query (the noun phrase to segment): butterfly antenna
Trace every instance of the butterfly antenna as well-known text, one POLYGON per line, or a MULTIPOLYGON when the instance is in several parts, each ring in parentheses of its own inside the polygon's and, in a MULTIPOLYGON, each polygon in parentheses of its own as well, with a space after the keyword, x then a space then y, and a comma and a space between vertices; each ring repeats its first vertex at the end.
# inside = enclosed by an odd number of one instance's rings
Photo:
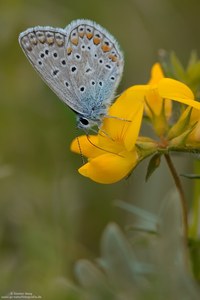
POLYGON ((126 122, 130 122, 129 123, 133 121, 123 118, 122 118, 115 116, 109 115, 105 115, 105 118, 109 118, 118 120, 126 122))
POLYGON ((114 141, 114 139, 110 137, 110 135, 105 131, 100 128, 99 131, 99 135, 103 137, 105 137, 105 136, 111 140, 114 141), (102 132, 102 133, 101 134, 101 132, 102 132))
POLYGON ((124 156, 120 155, 117 153, 104 149, 94 144, 90 139, 88 134, 86 134, 87 139, 90 144, 99 149, 106 152, 117 155, 118 156, 122 157, 124 156))
POLYGON ((121 93, 114 95, 114 100, 121 96, 123 94, 121 93))
POLYGON ((79 137, 78 136, 76 137, 79 150, 81 157, 83 165, 84 163, 85 165, 85 161, 81 148, 79 137))

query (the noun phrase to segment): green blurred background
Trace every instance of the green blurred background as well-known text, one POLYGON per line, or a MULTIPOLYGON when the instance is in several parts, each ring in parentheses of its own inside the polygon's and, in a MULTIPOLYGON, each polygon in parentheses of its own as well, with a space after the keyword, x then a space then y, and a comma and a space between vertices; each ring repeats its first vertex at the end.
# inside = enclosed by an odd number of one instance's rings
MULTIPOLYGON (((147 162, 142 163, 130 178, 114 185, 99 185, 79 175, 76 169, 82 164, 81 157, 70 152, 69 147, 72 140, 77 134, 74 115, 43 82, 27 60, 18 44, 18 34, 27 28, 38 25, 49 25, 57 27, 64 27, 73 20, 79 18, 86 18, 94 20, 104 26, 117 38, 125 55, 125 67, 123 79, 119 88, 119 92, 134 84, 141 84, 148 81, 152 64, 157 60, 158 49, 174 50, 185 65, 192 49, 196 49, 200 54, 200 1, 196 0, 185 1, 181 0, 84 0, 30 1, 20 0, 0 1, 0 86, 1 90, 0 107, 0 248, 0 296, 12 291, 29 291, 44 296, 48 290, 62 291, 57 286, 62 285, 66 277, 73 278, 73 262, 82 257, 93 258, 99 254, 99 239, 103 229, 110 220, 115 221, 123 226, 128 222, 128 216, 113 205, 114 200, 119 199, 131 202, 154 213, 158 213, 162 202, 168 191, 174 186, 164 161, 159 170, 145 184, 145 173, 147 162)), ((191 161, 185 156, 175 158, 178 172, 191 172, 191 161)), ((187 180, 182 179, 189 199, 192 188, 187 180)))

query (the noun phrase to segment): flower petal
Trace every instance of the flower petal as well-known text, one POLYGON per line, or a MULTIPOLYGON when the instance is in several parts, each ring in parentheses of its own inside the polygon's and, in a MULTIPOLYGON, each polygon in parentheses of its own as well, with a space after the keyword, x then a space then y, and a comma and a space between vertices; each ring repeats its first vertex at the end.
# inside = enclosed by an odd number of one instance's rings
POLYGON ((137 109, 132 117, 132 120, 128 128, 127 129, 124 139, 124 144, 126 148, 127 151, 131 151, 135 146, 136 141, 138 137, 141 125, 143 114, 144 106, 142 105, 141 107, 141 103, 137 102, 135 104, 135 109, 137 109))
POLYGON ((146 103, 144 108, 146 114, 149 118, 153 118, 155 116, 160 116, 162 112, 163 108, 164 108, 164 112, 166 119, 169 119, 171 115, 172 105, 170 100, 166 100, 164 103, 164 107, 163 106, 163 101, 162 97, 158 94, 157 87, 158 82, 165 77, 164 76, 160 63, 155 63, 152 68, 151 71, 151 78, 146 86, 146 93, 145 97, 146 103))
POLYGON ((197 121, 200 121, 200 111, 196 109, 193 109, 192 112, 190 120, 192 124, 193 123, 197 121))
POLYGON ((191 106, 195 108, 200 109, 200 103, 194 100, 194 96, 192 92, 189 87, 184 84, 183 83, 173 79, 167 78, 163 78, 158 84, 158 91, 161 96, 161 97, 177 101, 178 102, 191 106))
POLYGON ((150 118, 154 117, 154 115, 158 116, 162 113, 161 112, 163 106, 163 102, 162 98, 158 93, 156 89, 152 89, 152 87, 146 94, 145 112, 148 117, 150 118))
POLYGON ((152 68, 151 71, 151 78, 149 82, 148 83, 149 85, 153 85, 158 83, 163 77, 164 79, 164 75, 161 67, 159 63, 155 63, 152 68))
POLYGON ((138 156, 136 151, 132 151, 131 153, 125 152, 127 153, 122 153, 122 157, 121 155, 116 155, 109 153, 101 155, 93 159, 92 159, 78 170, 80 174, 91 179, 96 182, 104 184, 109 184, 114 183, 122 179, 130 173, 130 172, 134 167, 136 165, 138 156))
POLYGON ((144 104, 144 97, 146 90, 141 86, 143 88, 138 88, 134 86, 125 91, 116 101, 110 108, 109 111, 108 117, 105 118, 102 129, 110 138, 119 143, 124 144, 124 142, 130 151, 134 146, 139 133, 140 125, 141 127, 142 116, 144 104))
POLYGON ((71 151, 76 153, 81 154, 89 158, 93 158, 99 155, 101 155, 105 153, 106 152, 98 148, 98 136, 92 135, 88 136, 84 135, 78 137, 73 140, 70 147, 71 151))

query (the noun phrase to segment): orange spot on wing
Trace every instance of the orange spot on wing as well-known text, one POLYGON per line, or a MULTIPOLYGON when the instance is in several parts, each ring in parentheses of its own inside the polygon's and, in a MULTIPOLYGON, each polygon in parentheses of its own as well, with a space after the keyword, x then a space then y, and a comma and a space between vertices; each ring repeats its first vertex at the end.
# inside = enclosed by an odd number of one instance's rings
POLYGON ((72 49, 73 48, 69 47, 67 49, 67 54, 70 55, 72 51, 72 49))
POLYGON ((95 45, 98 45, 100 43, 101 39, 96 37, 94 37, 93 41, 95 45))
POLYGON ((53 44, 54 42, 54 37, 47 37, 46 40, 49 45, 53 44))
POLYGON ((83 38, 84 34, 84 32, 79 32, 79 37, 83 38))
POLYGON ((107 45, 103 44, 105 45, 102 45, 101 50, 102 48, 103 52, 107 52, 110 51, 111 47, 107 45))
POLYGON ((87 33, 86 35, 88 39, 91 39, 93 36, 93 34, 91 33, 87 33))
POLYGON ((71 39, 72 44, 77 46, 78 44, 78 38, 75 38, 71 39))
POLYGON ((115 62, 119 59, 114 55, 109 55, 109 58, 114 62, 115 62))

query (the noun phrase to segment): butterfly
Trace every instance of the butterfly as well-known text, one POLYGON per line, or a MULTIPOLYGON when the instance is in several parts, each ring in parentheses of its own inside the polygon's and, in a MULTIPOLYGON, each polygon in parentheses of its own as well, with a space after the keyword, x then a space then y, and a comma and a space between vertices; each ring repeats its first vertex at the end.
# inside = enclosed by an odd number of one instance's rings
POLYGON ((47 26, 37 26, 26 30, 19 35, 19 42, 26 56, 32 65, 46 83, 64 103, 65 103, 77 114, 77 127, 85 130, 97 126, 100 128, 103 118, 107 116, 109 108, 113 101, 116 89, 119 84, 123 72, 124 62, 123 54, 116 39, 105 29, 98 24, 89 20, 79 19, 72 22, 64 29, 47 26))

